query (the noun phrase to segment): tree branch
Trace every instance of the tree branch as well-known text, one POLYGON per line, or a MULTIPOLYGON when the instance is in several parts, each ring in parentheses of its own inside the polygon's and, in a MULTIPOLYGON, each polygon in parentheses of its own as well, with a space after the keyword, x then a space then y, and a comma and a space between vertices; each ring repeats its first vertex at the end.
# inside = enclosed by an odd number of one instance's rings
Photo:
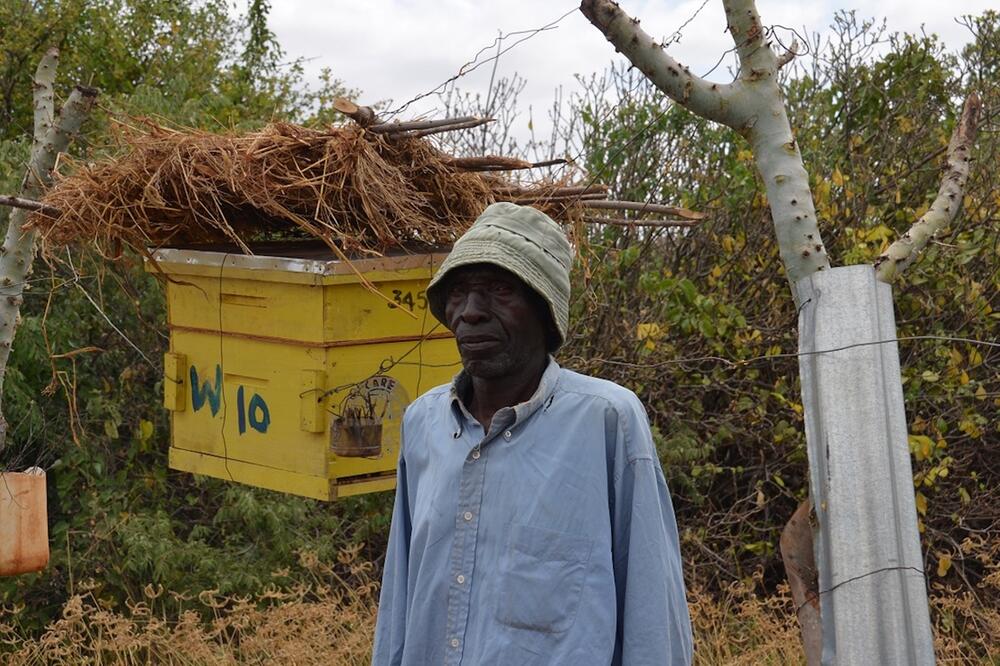
MULTIPOLYGON (((57 53, 50 49, 40 62, 35 79, 35 129, 47 128, 44 134, 36 135, 29 163, 18 199, 39 200, 44 190, 50 183, 58 154, 66 149, 93 107, 97 94, 95 89, 78 86, 74 89, 61 110, 58 121, 53 124, 46 121, 44 115, 48 112, 46 98, 52 94, 43 90, 46 85, 50 91, 55 73, 57 53)), ((11 213, 3 245, 0 249, 0 311, 0 404, 2 404, 4 377, 17 326, 20 320, 20 308, 25 281, 30 274, 35 251, 36 230, 32 228, 25 229, 28 211, 18 207, 11 213)), ((8 424, 0 410, 0 450, 5 446, 8 424)))
POLYGON ((797 40, 793 40, 791 46, 787 49, 785 53, 778 57, 776 64, 777 68, 780 69, 784 67, 800 54, 797 53, 798 44, 797 40))
POLYGON ((776 56, 764 40, 764 31, 755 4, 753 0, 722 0, 728 23, 727 28, 732 36, 740 64, 739 80, 752 81, 773 75, 777 68, 776 56))
POLYGON ((695 226, 699 223, 694 220, 679 220, 645 219, 609 218, 598 217, 583 217, 582 220, 586 223, 607 225, 614 226, 667 228, 670 227, 690 227, 695 226))
POLYGON ((978 94, 971 93, 965 102, 962 114, 953 132, 948 148, 946 169, 936 199, 924 215, 900 238, 891 245, 874 263, 877 279, 890 284, 915 260, 933 237, 954 220, 962 204, 965 184, 969 173, 970 153, 976 137, 981 104, 978 94))
POLYGON ((332 104, 333 108, 351 118, 358 124, 363 127, 367 127, 377 122, 377 117, 374 111, 371 107, 361 106, 345 98, 336 98, 332 104))
POLYGON ((490 122, 494 122, 494 118, 476 118, 476 119, 463 122, 454 123, 450 123, 444 126, 409 132, 393 133, 392 136, 396 136, 408 138, 418 138, 442 132, 449 131, 472 128, 486 124, 490 122))
POLYGON ((62 214, 62 210, 42 203, 37 201, 25 199, 13 196, 4 195, 0 195, 0 205, 21 209, 33 212, 37 212, 48 217, 57 217, 62 214))
POLYGON ((541 199, 554 198, 562 198, 580 195, 600 195, 602 199, 607 196, 609 186, 602 184, 593 184, 585 186, 557 186, 524 188, 520 187, 512 187, 502 188, 497 191, 501 194, 520 197, 541 199))
POLYGON ((622 53, 660 89, 679 104, 699 115, 732 127, 742 127, 749 118, 733 106, 732 100, 734 92, 731 84, 716 84, 691 74, 688 68, 682 65, 667 54, 662 45, 641 29, 637 20, 630 17, 612 0, 583 0, 580 10, 606 37, 614 46, 616 50, 622 53))
POLYGON ((750 143, 757 167, 764 181, 780 253, 788 279, 792 283, 816 271, 829 268, 830 264, 818 227, 808 179, 777 83, 777 58, 764 38, 764 32, 753 0, 723 0, 730 32, 733 37, 740 63, 740 77, 730 85, 717 85, 693 76, 675 61, 611 0, 583 0, 580 11, 660 89, 683 106, 704 117, 724 124, 741 133, 750 143))
POLYGON ((388 122, 375 124, 366 128, 368 131, 378 133, 394 133, 413 130, 417 130, 437 128, 480 119, 478 116, 462 116, 460 117, 455 117, 432 120, 397 122, 388 122))
POLYGON ((539 162, 531 162, 517 158, 491 155, 472 157, 452 157, 444 161, 446 165, 453 168, 470 171, 497 171, 518 170, 557 165, 566 163, 566 159, 556 159, 539 162))
POLYGON ((33 146, 39 145, 52 126, 54 116, 54 97, 53 86, 58 62, 59 52, 57 48, 51 46, 43 56, 38 65, 35 76, 32 82, 33 92, 34 111, 33 146))
POLYGON ((509 198, 511 202, 521 205, 529 205, 537 203, 562 202, 571 203, 592 200, 601 200, 606 198, 606 193, 595 192, 593 193, 571 194, 551 194, 524 196, 513 196, 509 198))
POLYGON ((620 210, 626 210, 673 215, 689 220, 701 220, 705 218, 706 214, 678 207, 642 202, 611 200, 586 200, 581 203, 585 208, 620 210))

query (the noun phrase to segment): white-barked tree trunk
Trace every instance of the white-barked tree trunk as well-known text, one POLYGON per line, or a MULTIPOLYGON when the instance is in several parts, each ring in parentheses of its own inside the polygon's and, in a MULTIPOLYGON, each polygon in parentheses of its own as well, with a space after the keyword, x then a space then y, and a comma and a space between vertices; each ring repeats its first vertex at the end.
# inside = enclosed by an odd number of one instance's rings
POLYGON ((809 182, 787 115, 777 78, 779 69, 795 54, 776 55, 768 42, 753 0, 722 0, 740 64, 737 80, 719 85, 693 75, 611 0, 583 0, 581 10, 606 38, 673 101, 699 115, 731 127, 748 141, 765 186, 780 254, 800 315, 800 370, 810 464, 810 496, 817 503, 814 525, 807 507, 800 507, 786 529, 780 545, 798 608, 808 664, 933 663, 934 658, 915 507, 890 288, 885 286, 915 259, 929 240, 954 219, 960 208, 979 111, 979 99, 970 95, 949 147, 948 166, 937 198, 926 214, 871 267, 837 268, 819 277, 831 267, 817 224, 809 182))
MULTIPOLYGON (((53 48, 48 50, 39 63, 33 82, 34 94, 34 136, 29 160, 19 195, 23 199, 37 201, 50 183, 59 152, 64 152, 93 107, 97 94, 95 89, 78 86, 73 90, 56 118, 53 88, 59 52, 53 48)), ((5 447, 8 425, 2 410, 3 386, 8 361, 17 327, 20 321, 20 308, 26 283, 35 254, 36 230, 25 227, 30 212, 21 208, 16 208, 11 212, 5 238, 0 251, 0 451, 5 447)))

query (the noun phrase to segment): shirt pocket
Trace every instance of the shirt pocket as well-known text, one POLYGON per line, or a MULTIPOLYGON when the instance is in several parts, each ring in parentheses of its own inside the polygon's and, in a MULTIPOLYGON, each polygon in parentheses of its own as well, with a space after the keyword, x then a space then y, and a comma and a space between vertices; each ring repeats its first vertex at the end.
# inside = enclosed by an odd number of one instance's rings
POLYGON ((511 627, 552 634, 567 631, 574 622, 586 576, 586 571, 594 541, 586 537, 523 525, 510 525, 508 544, 501 558, 497 618, 500 623, 511 627))

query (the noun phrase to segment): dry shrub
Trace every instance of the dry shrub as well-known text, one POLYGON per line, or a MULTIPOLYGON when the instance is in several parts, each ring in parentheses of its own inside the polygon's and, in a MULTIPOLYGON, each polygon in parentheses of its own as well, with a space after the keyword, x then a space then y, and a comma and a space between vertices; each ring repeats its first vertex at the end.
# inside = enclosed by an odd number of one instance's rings
MULTIPOLYGON (((40 638, 25 638, 16 627, 17 611, 6 611, 0 618, 0 663, 11 666, 88 663, 97 666, 123 666, 140 663, 227 666, 237 664, 334 664, 345 666, 370 663, 378 597, 372 564, 358 561, 356 549, 342 552, 340 565, 350 573, 343 578, 305 552, 299 563, 317 574, 316 584, 283 591, 273 590, 254 598, 225 597, 209 590, 192 599, 147 586, 143 600, 129 604, 126 612, 111 610, 90 591, 75 595, 64 605, 63 614, 40 638), (183 602, 188 607, 172 616, 157 608, 164 597, 183 602)), ((731 583, 721 595, 712 595, 699 586, 689 590, 689 605, 695 636, 695 664, 744 666, 804 664, 793 601, 783 584, 773 596, 758 596, 759 576, 754 581, 731 583)), ((982 608, 968 592, 956 595, 941 591, 931 599, 937 620, 935 648, 940 663, 996 663, 1000 634, 1000 610, 982 608), (960 624, 946 618, 960 613, 965 621, 960 624), (978 627, 976 636, 968 636, 969 627, 978 627)), ((994 566, 993 585, 1000 585, 1000 568, 994 566)))
MULTIPOLYGON (((711 595, 699 587, 689 590, 689 604, 695 637, 695 663, 710 666, 722 665, 739 666, 805 664, 794 606, 787 585, 781 584, 773 596, 758 596, 754 590, 760 588, 760 576, 752 585, 741 582, 730 584, 721 595, 711 595)), ((985 606, 971 591, 936 586, 930 598, 937 662, 943 664, 997 664, 1000 657, 1000 609, 985 606)), ((1000 560, 995 560, 988 584, 1000 590, 1000 560)))
POLYGON ((932 616, 935 626, 935 650, 940 664, 952 663, 957 664, 979 663, 1000 664, 1000 609, 987 601, 996 598, 1000 592, 1000 539, 989 540, 981 538, 967 537, 960 546, 959 551, 967 559, 977 560, 984 568, 984 575, 978 584, 952 585, 933 583, 930 599, 932 616))
POLYGON ((304 553, 299 562, 316 574, 316 583, 287 590, 270 590, 255 598, 225 597, 210 589, 192 599, 147 586, 143 599, 129 604, 127 611, 113 610, 90 591, 72 596, 63 608, 63 616, 37 638, 23 637, 17 627, 17 609, 5 610, 0 619, 0 662, 12 666, 60 664, 127 665, 145 663, 180 665, 283 664, 368 664, 376 613, 377 585, 372 575, 372 564, 357 560, 358 548, 343 551, 336 569, 319 563, 313 556, 304 553), (167 601, 183 603, 187 607, 179 613, 166 614, 167 601))
POLYGON ((713 595, 698 587, 689 588, 689 605, 695 638, 695 664, 714 666, 721 664, 753 666, 773 664, 780 665, 805 663, 795 616, 795 608, 786 585, 781 585, 774 596, 762 597, 755 594, 752 586, 744 582, 737 582, 728 586, 720 596, 713 595))
MULTIPOLYGON (((114 136, 118 156, 93 163, 70 165, 71 176, 60 177, 43 202, 62 211, 55 218, 36 213, 32 219, 49 247, 77 243, 92 243, 104 257, 117 257, 123 244, 141 251, 145 248, 196 243, 233 243, 249 254, 249 242, 277 238, 320 238, 340 255, 450 244, 472 223, 485 206, 518 191, 510 181, 492 174, 464 171, 449 164, 449 159, 426 139, 373 133, 354 125, 311 129, 280 122, 246 134, 216 134, 192 129, 174 130, 146 121, 142 129, 120 124, 114 136)), ((568 217, 565 203, 539 207, 557 217, 568 217)))

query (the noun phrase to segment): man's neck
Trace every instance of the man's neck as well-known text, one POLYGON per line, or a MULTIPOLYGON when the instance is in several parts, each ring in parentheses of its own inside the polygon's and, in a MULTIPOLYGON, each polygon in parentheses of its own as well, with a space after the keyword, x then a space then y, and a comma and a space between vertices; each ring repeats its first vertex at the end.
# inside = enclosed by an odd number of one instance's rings
POLYGON ((468 404, 470 413, 488 433, 494 413, 505 407, 511 407, 526 401, 532 397, 536 391, 549 361, 547 353, 532 363, 527 364, 515 375, 502 378, 487 378, 471 377, 471 397, 468 404))

